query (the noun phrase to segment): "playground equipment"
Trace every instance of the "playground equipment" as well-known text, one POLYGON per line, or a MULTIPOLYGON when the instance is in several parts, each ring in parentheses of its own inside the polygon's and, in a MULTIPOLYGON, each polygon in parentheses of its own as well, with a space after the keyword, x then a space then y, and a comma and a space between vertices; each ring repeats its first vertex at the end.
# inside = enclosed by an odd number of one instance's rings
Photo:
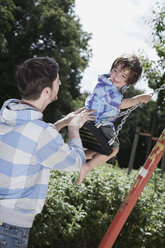
MULTIPOLYGON (((144 136, 150 138, 155 141, 159 140, 158 139, 157 137, 153 137, 151 133, 148 133, 140 132, 140 127, 137 127, 135 132, 133 144, 132 143, 132 148, 129 161, 128 168, 128 175, 130 174, 133 168, 135 158, 136 154, 137 147, 138 145, 138 141, 140 136, 144 136)), ((164 174, 165 170, 165 153, 164 153, 162 158, 160 168, 161 166, 162 175, 164 174)), ((147 158, 149 154, 147 154, 146 158, 147 160, 147 158)))
POLYGON ((121 205, 111 224, 101 242, 98 248, 111 248, 115 241, 123 226, 131 212, 135 204, 148 181, 156 167, 162 157, 164 152, 165 152, 165 128, 162 133, 147 159, 145 163, 140 171, 138 176, 133 185, 131 189, 127 195, 124 201, 121 205))

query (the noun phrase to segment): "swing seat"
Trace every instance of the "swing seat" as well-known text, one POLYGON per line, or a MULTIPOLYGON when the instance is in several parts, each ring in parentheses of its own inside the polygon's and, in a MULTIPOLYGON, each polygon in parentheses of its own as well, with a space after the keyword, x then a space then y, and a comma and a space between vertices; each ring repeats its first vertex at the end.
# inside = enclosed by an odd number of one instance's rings
POLYGON ((112 153, 112 149, 108 142, 107 138, 104 136, 100 129, 95 126, 93 122, 87 121, 80 130, 80 135, 83 145, 84 148, 100 153, 100 154, 109 155, 112 153))

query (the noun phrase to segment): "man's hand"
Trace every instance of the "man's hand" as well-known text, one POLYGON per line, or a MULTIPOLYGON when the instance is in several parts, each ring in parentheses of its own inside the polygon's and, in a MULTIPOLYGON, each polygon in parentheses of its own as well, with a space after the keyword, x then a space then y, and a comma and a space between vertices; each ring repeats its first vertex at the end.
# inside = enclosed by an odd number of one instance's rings
POLYGON ((68 126, 72 119, 77 115, 83 111, 85 111, 85 107, 83 107, 75 111, 70 113, 63 118, 63 119, 65 122, 66 126, 68 126))
POLYGON ((91 111, 87 110, 83 107, 79 109, 73 112, 72 112, 65 116, 61 119, 59 120, 55 123, 54 124, 58 132, 59 130, 60 132, 61 128, 71 125, 70 124, 71 122, 72 128, 74 124, 75 125, 79 128, 79 126, 83 126, 85 122, 89 120, 93 121, 95 118, 95 117, 91 115, 96 111, 91 111), (74 119, 74 122, 71 121, 74 119), (76 123, 77 121, 77 125, 76 123), (79 121, 79 125, 78 123, 79 121))
POLYGON ((82 111, 77 113, 71 120, 68 126, 69 136, 69 138, 78 138, 80 137, 79 133, 79 129, 83 126, 86 121, 93 121, 95 120, 95 116, 92 114, 96 112, 94 109, 94 111, 86 110, 82 110, 82 111))
POLYGON ((71 126, 79 129, 83 126, 86 121, 93 121, 95 120, 95 116, 92 114, 96 112, 95 110, 91 111, 92 110, 80 109, 75 112, 73 112, 74 114, 75 115, 71 116, 72 118, 68 126, 68 127, 71 126))

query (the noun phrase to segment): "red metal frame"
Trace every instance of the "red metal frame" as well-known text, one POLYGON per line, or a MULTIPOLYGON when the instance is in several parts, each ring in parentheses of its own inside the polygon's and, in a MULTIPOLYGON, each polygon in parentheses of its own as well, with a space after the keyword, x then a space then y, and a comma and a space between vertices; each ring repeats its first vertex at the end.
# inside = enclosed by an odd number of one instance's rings
POLYGON ((123 226, 131 212, 135 204, 148 181, 164 153, 165 151, 165 129, 164 129, 156 144, 155 145, 150 154, 144 165, 140 171, 138 176, 133 185, 131 189, 127 195, 124 201, 121 205, 117 213, 107 231, 100 244, 98 248, 111 248, 115 241, 123 226))

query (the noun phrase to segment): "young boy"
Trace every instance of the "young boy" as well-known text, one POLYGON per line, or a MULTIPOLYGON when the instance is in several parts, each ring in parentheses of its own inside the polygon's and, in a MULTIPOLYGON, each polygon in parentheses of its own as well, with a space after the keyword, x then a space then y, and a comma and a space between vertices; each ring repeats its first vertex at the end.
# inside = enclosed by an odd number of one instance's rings
MULTIPOLYGON (((95 110, 97 111, 94 114, 96 118, 95 120, 95 124, 101 121, 102 125, 100 129, 107 138, 109 140, 114 137, 114 130, 115 132, 114 124, 115 118, 119 113, 121 109, 125 109, 133 106, 141 102, 147 103, 151 100, 151 96, 146 94, 142 94, 128 99, 123 99, 123 94, 127 88, 136 83, 140 78, 142 71, 142 67, 141 63, 139 59, 136 55, 132 54, 124 54, 116 59, 113 63, 109 74, 105 74, 98 77, 98 83, 94 89, 93 93, 88 96, 86 100, 85 105, 86 109, 95 110)), ((81 184, 84 179, 87 175, 89 171, 101 164, 106 162, 117 154, 119 150, 119 142, 118 137, 112 145, 112 154, 108 156, 91 151, 87 150, 86 153, 86 158, 90 159, 85 165, 81 171, 77 184, 81 184)))

